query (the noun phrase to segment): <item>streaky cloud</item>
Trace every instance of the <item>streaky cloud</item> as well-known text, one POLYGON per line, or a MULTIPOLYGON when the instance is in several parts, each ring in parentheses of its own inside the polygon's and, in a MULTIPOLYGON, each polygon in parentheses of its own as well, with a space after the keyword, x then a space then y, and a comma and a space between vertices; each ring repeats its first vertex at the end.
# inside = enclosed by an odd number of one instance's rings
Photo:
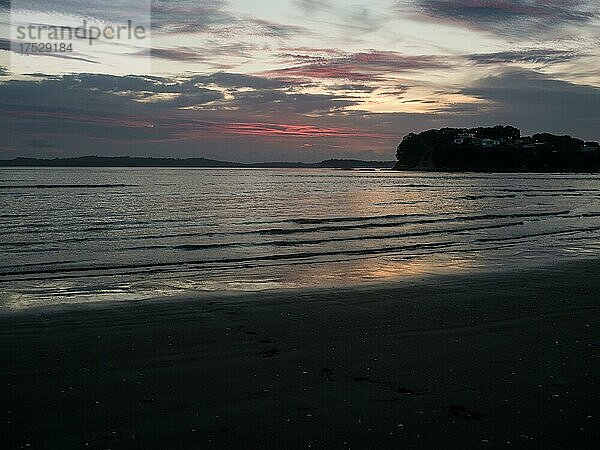
POLYGON ((532 35, 558 28, 563 25, 582 25, 598 18, 600 14, 600 4, 594 0, 466 0, 414 0, 409 2, 403 1, 396 2, 403 11, 417 12, 432 19, 452 23, 460 24, 483 31, 488 31, 505 35, 532 35))
POLYGON ((372 50, 367 52, 347 53, 339 51, 324 51, 317 48, 314 52, 285 53, 281 56, 300 63, 289 67, 273 70, 267 73, 272 76, 294 77, 324 79, 338 79, 362 82, 367 81, 380 81, 393 74, 425 69, 432 69, 449 68, 451 65, 449 61, 436 56, 424 55, 407 55, 392 51, 386 51, 372 50))
POLYGON ((219 133, 225 135, 236 135, 278 138, 286 137, 307 138, 332 137, 341 138, 378 139, 389 137, 383 134, 370 132, 356 128, 340 127, 328 127, 309 125, 251 122, 241 122, 225 123, 201 121, 193 121, 178 127, 186 129, 179 131, 176 136, 189 138, 199 134, 203 135, 207 133, 219 133))
POLYGON ((578 52, 565 50, 541 49, 529 49, 525 50, 506 51, 490 53, 480 53, 467 55, 468 59, 478 64, 493 64, 516 63, 547 64, 562 63, 584 56, 578 52))
POLYGON ((186 1, 172 2, 159 0, 152 3, 152 26, 156 33, 173 34, 206 34, 218 36, 246 36, 250 35, 262 37, 286 39, 306 31, 303 27, 285 24, 245 15, 241 15, 229 10, 227 2, 216 0, 186 1))

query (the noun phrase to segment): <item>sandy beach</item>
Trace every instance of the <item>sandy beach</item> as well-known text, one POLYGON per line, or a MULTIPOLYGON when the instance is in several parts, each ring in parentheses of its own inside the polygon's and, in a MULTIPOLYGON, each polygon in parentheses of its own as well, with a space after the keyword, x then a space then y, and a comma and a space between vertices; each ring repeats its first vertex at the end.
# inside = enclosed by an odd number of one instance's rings
POLYGON ((2 427, 3 448, 447 448, 594 448, 600 441, 598 402, 598 331, 600 279, 600 261, 579 261, 544 268, 493 273, 434 276, 384 285, 354 288, 269 292, 245 295, 122 304, 117 306, 24 312, 0 317, 0 335, 2 427))

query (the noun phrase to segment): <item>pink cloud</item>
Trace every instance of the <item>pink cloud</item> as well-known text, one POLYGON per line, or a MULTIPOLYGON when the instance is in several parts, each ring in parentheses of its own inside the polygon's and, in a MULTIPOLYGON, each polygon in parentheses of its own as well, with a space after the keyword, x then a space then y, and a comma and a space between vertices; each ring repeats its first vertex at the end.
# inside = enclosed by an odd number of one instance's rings
POLYGON ((247 122, 220 123, 211 122, 191 122, 177 126, 180 129, 174 133, 179 139, 192 139, 210 134, 248 136, 268 138, 278 138, 282 137, 301 138, 319 138, 326 137, 331 138, 384 139, 389 136, 381 134, 368 132, 360 129, 345 127, 322 127, 310 125, 281 124, 275 123, 247 122))

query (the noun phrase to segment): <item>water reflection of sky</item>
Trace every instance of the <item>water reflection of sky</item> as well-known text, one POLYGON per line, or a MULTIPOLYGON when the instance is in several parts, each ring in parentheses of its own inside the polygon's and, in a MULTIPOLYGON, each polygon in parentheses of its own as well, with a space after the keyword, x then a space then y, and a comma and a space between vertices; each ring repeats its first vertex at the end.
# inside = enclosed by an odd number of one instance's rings
POLYGON ((318 170, 211 170, 27 169, 2 171, 2 215, 0 221, 4 234, 0 249, 0 300, 5 306, 133 300, 207 292, 246 291, 304 287, 329 287, 394 281, 408 277, 462 271, 500 269, 548 264, 563 258, 592 257, 599 251, 600 183, 598 176, 433 174, 318 170), (32 186, 41 184, 54 186, 43 190, 32 186))

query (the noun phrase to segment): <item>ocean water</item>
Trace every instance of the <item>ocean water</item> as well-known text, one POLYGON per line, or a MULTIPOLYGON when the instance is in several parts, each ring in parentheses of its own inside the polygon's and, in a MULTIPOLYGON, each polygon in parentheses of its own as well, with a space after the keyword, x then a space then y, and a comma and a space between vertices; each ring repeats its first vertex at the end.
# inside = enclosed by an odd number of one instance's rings
POLYGON ((12 311, 32 307, 111 301, 127 301, 231 291, 249 291, 280 288, 323 287, 398 281, 404 277, 451 271, 482 270, 548 264, 562 259, 598 256, 600 249, 600 177, 596 175, 540 174, 461 174, 301 169, 5 168, 0 170, 0 311, 12 311))

